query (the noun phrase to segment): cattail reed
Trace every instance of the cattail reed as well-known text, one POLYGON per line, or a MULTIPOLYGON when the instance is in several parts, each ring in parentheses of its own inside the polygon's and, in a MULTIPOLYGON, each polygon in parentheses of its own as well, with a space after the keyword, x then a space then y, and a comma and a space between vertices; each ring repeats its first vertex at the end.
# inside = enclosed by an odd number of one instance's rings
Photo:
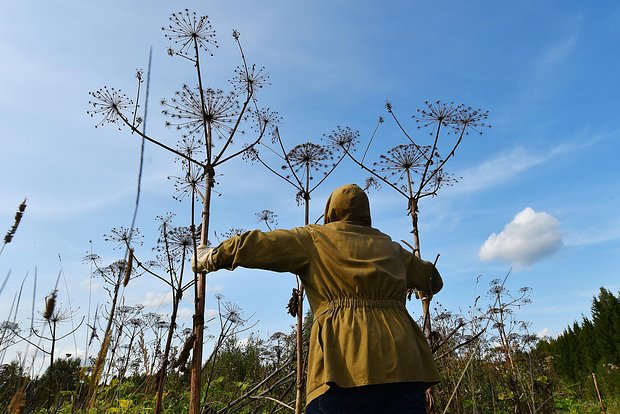
POLYGON ((46 298, 46 306, 45 310, 44 315, 43 315, 46 320, 50 320, 54 312, 56 303, 57 294, 57 290, 53 290, 51 294, 47 297, 46 298))
POLYGON ((26 208, 26 199, 24 199, 24 200, 19 206, 17 211, 15 215, 13 226, 11 228, 7 233, 4 238, 4 243, 7 244, 11 242, 23 216, 23 214, 26 208))
POLYGON ((128 285, 130 278, 132 270, 132 267, 134 255, 134 250, 130 247, 129 251, 126 268, 125 271, 125 276, 123 282, 123 286, 125 287, 128 285))
POLYGON ((291 297, 287 305, 287 311, 291 316, 296 317, 298 312, 299 300, 299 290, 295 288, 293 288, 291 297))
POLYGON ((181 351, 178 358, 171 367, 173 368, 182 367, 186 364, 189 357, 190 352, 193 347, 196 336, 195 334, 191 334, 186 340, 184 346, 181 351))

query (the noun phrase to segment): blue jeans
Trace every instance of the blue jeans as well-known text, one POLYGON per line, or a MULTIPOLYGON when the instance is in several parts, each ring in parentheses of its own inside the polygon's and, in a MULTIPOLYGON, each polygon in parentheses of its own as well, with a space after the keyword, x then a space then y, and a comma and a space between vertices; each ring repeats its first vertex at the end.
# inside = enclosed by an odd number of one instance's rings
POLYGON ((425 414, 425 391, 428 384, 420 383, 393 383, 387 384, 372 385, 349 388, 342 388, 332 385, 328 391, 310 402, 306 408, 306 414, 425 414))

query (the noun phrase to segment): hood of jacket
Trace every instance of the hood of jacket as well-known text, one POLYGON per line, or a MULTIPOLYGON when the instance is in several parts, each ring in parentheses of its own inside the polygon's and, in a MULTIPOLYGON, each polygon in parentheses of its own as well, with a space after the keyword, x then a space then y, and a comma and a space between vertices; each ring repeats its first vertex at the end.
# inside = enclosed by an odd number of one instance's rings
POLYGON ((365 192, 358 186, 354 184, 348 184, 335 189, 329 197, 326 204, 324 218, 324 223, 326 224, 338 221, 342 221, 360 225, 371 226, 371 219, 369 201, 365 192))

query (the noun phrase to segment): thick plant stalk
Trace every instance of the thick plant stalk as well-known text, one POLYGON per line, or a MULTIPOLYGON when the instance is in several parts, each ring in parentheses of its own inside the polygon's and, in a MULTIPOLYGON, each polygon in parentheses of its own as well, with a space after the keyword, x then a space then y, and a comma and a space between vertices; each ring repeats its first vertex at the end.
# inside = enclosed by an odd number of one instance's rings
MULTIPOLYGON (((412 230, 414 241, 414 254, 421 259, 420 246, 419 230, 418 223, 418 198, 412 195, 411 179, 409 170, 407 170, 407 175, 409 187, 411 215, 412 221, 412 230)), ((430 348, 433 349, 430 311, 430 295, 433 292, 419 291, 423 314, 423 333, 430 348)), ((426 406, 427 414, 435 414, 435 408, 434 399, 431 386, 426 391, 426 406)))
MULTIPOLYGON (((297 307, 298 306, 296 318, 296 368, 297 372, 296 379, 296 389, 295 414, 302 414, 303 410, 304 373, 303 338, 303 308, 304 288, 300 278, 297 275, 298 287, 297 291, 298 299, 297 307)), ((308 163, 306 166, 306 190, 304 195, 305 203, 305 215, 304 224, 309 225, 309 204, 310 198, 309 193, 310 181, 310 171, 308 163)))
MULTIPOLYGON (((195 312, 193 322, 193 332, 196 338, 194 342, 192 357, 191 375, 190 384, 190 401, 189 414, 200 414, 201 381, 204 332, 204 312, 206 304, 206 273, 196 274, 195 303, 195 312)), ((201 244, 206 245, 208 240, 208 232, 210 212, 212 182, 214 174, 213 168, 208 168, 206 172, 206 187, 202 215, 202 223, 200 240, 201 244)))
POLYGON ((56 327, 57 321, 52 319, 51 324, 51 339, 52 339, 50 355, 50 361, 49 372, 48 393, 47 398, 46 407, 49 411, 52 403, 52 392, 53 380, 55 376, 54 369, 54 361, 56 341, 56 327))
MULTIPOLYGON (((199 414, 201 410, 202 359, 203 355, 204 327, 204 314, 206 303, 206 272, 195 275, 195 309, 193 323, 193 332, 195 338, 192 355, 192 360, 190 384, 190 395, 189 414, 199 414)), ((207 245, 208 241, 209 220, 210 214, 211 191, 214 178, 214 171, 212 163, 212 137, 211 124, 207 122, 204 112, 206 107, 204 97, 198 44, 196 38, 194 38, 195 66, 198 83, 198 87, 201 103, 201 107, 203 112, 202 121, 205 136, 206 152, 205 178, 206 186, 203 203, 201 235, 200 240, 201 244, 207 245)), ((195 248, 194 258, 197 259, 195 248)))

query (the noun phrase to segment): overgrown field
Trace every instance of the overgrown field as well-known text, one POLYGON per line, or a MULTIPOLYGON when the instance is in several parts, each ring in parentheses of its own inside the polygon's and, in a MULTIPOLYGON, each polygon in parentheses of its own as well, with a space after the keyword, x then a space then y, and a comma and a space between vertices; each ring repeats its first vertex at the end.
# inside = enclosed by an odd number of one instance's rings
MULTIPOLYGON (((26 277, 18 292, 4 291, 10 270, 0 290, 0 301, 13 301, 8 315, 0 315, 0 411, 12 413, 145 413, 253 413, 302 412, 311 314, 304 307, 305 291, 299 279, 287 306, 293 328, 264 337, 259 334, 260 324, 245 315, 253 313, 217 295, 217 315, 206 315, 206 275, 192 272, 190 264, 199 244, 210 245, 213 232, 212 199, 224 193, 218 177, 225 168, 250 169, 277 177, 285 188, 292 191, 291 203, 304 208, 297 225, 317 224, 322 217, 310 217, 312 195, 329 179, 339 174, 346 163, 364 175, 355 178, 369 191, 389 191, 400 199, 412 238, 402 243, 419 257, 438 260, 439 254, 426 252, 419 224, 430 211, 423 208, 447 186, 457 185, 459 179, 447 170, 461 145, 488 130, 488 111, 458 104, 430 100, 409 113, 412 126, 400 118, 390 101, 368 137, 347 126, 331 126, 320 139, 300 143, 286 138, 279 115, 259 100, 259 91, 269 86, 267 70, 250 62, 235 29, 229 42, 239 55, 238 66, 232 72, 228 91, 207 84, 206 68, 211 68, 216 35, 207 17, 185 10, 173 14, 162 32, 171 44, 167 54, 187 63, 188 72, 195 77, 195 85, 182 84, 170 99, 161 99, 163 123, 179 134, 175 144, 150 135, 145 126, 150 71, 137 70, 134 99, 113 87, 104 86, 90 93, 90 113, 97 127, 108 125, 125 131, 127 136, 169 154, 179 168, 178 176, 171 176, 181 213, 162 212, 149 233, 157 236, 145 241, 135 226, 140 198, 141 158, 135 206, 128 207, 128 226, 111 229, 103 238, 115 245, 116 258, 107 262, 91 250, 84 259, 92 270, 91 277, 107 291, 106 304, 79 311, 57 299, 63 292, 62 267, 55 283, 38 288, 50 292, 44 303, 32 303, 28 318, 23 318, 28 286, 32 285, 36 297, 37 274, 26 277), (125 292, 139 276, 169 289, 172 304, 163 314, 149 312, 139 303, 126 303, 125 292), (75 335, 86 339, 85 355, 59 355, 58 343, 75 335), (397 131, 399 144, 383 148, 387 140, 376 139, 387 122, 397 131), (191 328, 179 325, 180 303, 184 300, 193 303, 191 328), (411 129, 424 130, 414 140, 411 129)), ((510 273, 493 281, 465 311, 446 310, 421 289, 408 294, 421 309, 419 323, 438 363, 443 380, 432 389, 429 413, 620 413, 620 296, 603 288, 592 303, 592 316, 570 326, 557 338, 540 338, 529 331, 529 323, 520 319, 519 310, 530 303, 530 288, 524 287, 513 293, 505 286, 510 273)), ((26 201, 20 205, 0 251, 0 260, 4 260, 26 210, 26 201)), ((266 231, 277 227, 276 214, 268 209, 255 214, 266 231)), ((221 234, 222 239, 245 231, 235 227, 221 234)))
MULTIPOLYGON (((601 401, 608 413, 618 412, 620 408, 620 370, 617 363, 620 298, 603 289, 593 303, 593 317, 571 327, 556 339, 539 339, 527 332, 527 323, 517 320, 516 307, 526 296, 515 297, 495 283, 489 291, 503 304, 477 308, 469 315, 460 315, 438 308, 433 313, 432 322, 436 356, 443 382, 433 388, 436 412, 467 413, 601 413, 601 401)), ((142 314, 140 307, 125 307, 119 313, 115 321, 110 347, 94 397, 86 407, 89 382, 96 364, 95 357, 86 362, 70 356, 61 356, 39 377, 30 377, 27 358, 0 365, 0 409, 4 412, 52 412, 141 413, 154 411, 157 404, 157 390, 164 352, 162 348, 169 324, 152 314, 142 314)), ((295 332, 279 332, 268 338, 262 338, 246 330, 249 326, 238 307, 221 299, 221 312, 217 317, 221 330, 212 338, 214 349, 202 368, 202 411, 212 413, 270 413, 291 411, 295 401, 295 332)), ((162 413, 188 412, 190 398, 188 349, 185 343, 192 332, 182 332, 175 336, 171 350, 171 361, 164 385, 162 413)), ((20 327, 4 321, 1 334, 3 350, 23 343, 20 327)), ((312 315, 306 314, 303 335, 308 333, 312 315)), ((40 348, 50 350, 49 344, 39 343, 40 348)), ((94 339, 92 348, 101 343, 94 339)))

